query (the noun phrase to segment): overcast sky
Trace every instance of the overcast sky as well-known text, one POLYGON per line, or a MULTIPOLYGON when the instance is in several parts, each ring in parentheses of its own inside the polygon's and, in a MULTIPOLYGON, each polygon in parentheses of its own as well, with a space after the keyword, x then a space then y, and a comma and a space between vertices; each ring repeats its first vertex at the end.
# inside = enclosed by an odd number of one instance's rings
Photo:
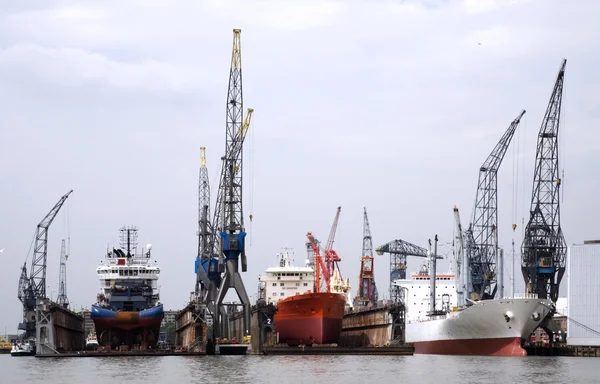
MULTIPOLYGON (((180 309, 194 286, 193 268, 197 245, 197 184, 200 146, 206 146, 211 183, 215 193, 225 138, 225 107, 233 28, 241 28, 244 106, 256 109, 245 147, 244 186, 249 268, 244 278, 249 296, 256 295, 259 274, 277 262, 276 255, 284 246, 295 249, 296 264, 304 263, 306 231, 325 242, 337 207, 343 206, 335 246, 342 259, 342 270, 356 292, 362 241, 362 206, 368 210, 375 247, 397 238, 423 246, 438 233, 443 254, 449 252, 454 230, 453 205, 458 205, 465 227, 472 212, 479 167, 520 110, 527 109, 499 173, 500 244, 510 253, 513 221, 519 224, 515 236, 517 251, 521 243, 521 221, 529 208, 536 137, 562 58, 567 58, 560 151, 563 180, 562 224, 568 244, 598 237, 596 218, 598 211, 599 117, 597 91, 600 87, 597 16, 600 10, 598 1, 520 0, 326 1, 208 1, 124 0, 86 1, 32 0, 0 3, 0 246, 3 277, 0 281, 0 332, 15 332, 22 315, 16 292, 21 266, 26 259, 36 226, 64 193, 75 190, 49 230, 48 294, 56 298, 61 238, 71 235, 71 255, 68 262, 68 298, 79 307, 90 307, 100 287, 94 271, 123 224, 138 225, 141 246, 152 242, 154 257, 162 266, 161 297, 166 309, 180 309)), ((383 298, 389 286, 389 259, 387 255, 375 258, 376 280, 383 298)), ((517 291, 523 291, 523 280, 517 263, 517 291)), ((416 270, 423 260, 409 259, 409 270, 416 270)), ((566 276, 560 294, 566 294, 566 276)))

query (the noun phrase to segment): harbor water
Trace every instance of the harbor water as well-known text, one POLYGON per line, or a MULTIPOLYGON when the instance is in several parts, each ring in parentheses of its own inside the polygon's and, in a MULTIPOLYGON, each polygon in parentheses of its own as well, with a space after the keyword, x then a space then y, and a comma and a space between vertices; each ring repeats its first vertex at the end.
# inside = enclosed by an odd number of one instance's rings
POLYGON ((527 384, 566 383, 590 383, 599 382, 597 371, 598 360, 594 358, 570 357, 474 357, 419 355, 409 356, 207 356, 124 357, 38 359, 34 357, 12 357, 8 355, 0 355, 1 382, 9 384, 28 384, 37 383, 52 384, 75 383, 95 384, 114 383, 140 384, 155 383, 259 383, 263 384, 304 383, 371 383, 375 380, 392 383, 480 384, 521 383, 527 384))

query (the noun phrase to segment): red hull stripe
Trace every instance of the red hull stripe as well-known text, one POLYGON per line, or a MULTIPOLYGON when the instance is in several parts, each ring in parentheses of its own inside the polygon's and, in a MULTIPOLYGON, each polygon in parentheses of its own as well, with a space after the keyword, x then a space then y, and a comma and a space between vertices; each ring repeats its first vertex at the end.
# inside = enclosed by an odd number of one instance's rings
POLYGON ((420 354, 460 355, 506 356, 516 356, 520 357, 527 356, 527 352, 521 347, 521 338, 496 338, 494 339, 474 339, 452 340, 442 340, 426 342, 417 342, 413 343, 415 349, 414 354, 420 354))

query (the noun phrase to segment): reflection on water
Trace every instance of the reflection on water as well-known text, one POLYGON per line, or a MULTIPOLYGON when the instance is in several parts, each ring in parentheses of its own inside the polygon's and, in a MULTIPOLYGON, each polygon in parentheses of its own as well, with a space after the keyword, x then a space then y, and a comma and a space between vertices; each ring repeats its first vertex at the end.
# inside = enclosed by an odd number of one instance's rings
POLYGON ((599 360, 595 358, 555 357, 473 357, 417 355, 413 356, 209 356, 151 357, 55 358, 13 357, 9 355, 0 355, 1 383, 20 384, 43 383, 48 384, 79 383, 88 384, 123 383, 129 384, 148 383, 259 383, 263 384, 310 383, 355 383, 378 384, 384 380, 389 383, 444 384, 526 383, 531 384, 564 383, 591 383, 598 382, 596 371, 599 360))

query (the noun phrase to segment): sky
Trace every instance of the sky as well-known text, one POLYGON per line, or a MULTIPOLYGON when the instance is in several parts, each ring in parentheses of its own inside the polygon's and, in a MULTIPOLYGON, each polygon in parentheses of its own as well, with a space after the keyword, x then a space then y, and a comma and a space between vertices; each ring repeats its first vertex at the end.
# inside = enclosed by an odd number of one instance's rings
MULTIPOLYGON (((109 245, 116 244, 121 225, 138 225, 140 245, 153 244, 153 257, 161 265, 161 300, 167 309, 182 309, 195 283, 199 147, 205 145, 214 200, 225 142, 225 106, 234 27, 241 29, 244 106, 255 110, 244 148, 244 209, 249 267, 243 278, 248 294, 256 299, 258 276, 277 262, 276 254, 286 247, 294 249, 296 264, 303 264, 308 230, 325 243, 338 205, 342 208, 334 247, 342 258, 341 268, 356 295, 361 252, 363 206, 368 208, 374 247, 399 238, 424 247, 437 233, 440 239, 441 269, 447 269, 454 232, 453 205, 458 206, 464 226, 472 214, 479 168, 511 122, 523 109, 527 109, 498 174, 500 244, 507 254, 506 273, 510 275, 512 239, 519 254, 523 218, 527 222, 537 133, 562 59, 567 58, 560 138, 560 168, 564 171, 561 207, 563 229, 568 245, 600 237, 595 220, 600 204, 597 198, 600 138, 597 100, 599 56, 595 49, 600 33, 595 18, 600 11, 598 1, 520 0, 343 0, 265 1, 217 0, 108 0, 102 1, 30 0, 0 3, 0 246, 3 277, 0 281, 0 332, 14 333, 23 313, 16 294, 21 265, 31 263, 30 247, 37 225, 64 193, 74 190, 49 230, 47 281, 49 297, 57 295, 61 238, 70 238, 67 293, 74 308, 90 307, 100 287, 94 272, 109 245), (513 235, 511 223, 519 225, 513 235)), ((389 255, 375 258, 375 275, 381 298, 389 297, 389 255)), ((516 292, 524 292, 517 258, 516 292)), ((410 258, 408 271, 416 271, 423 260, 410 258)), ((561 285, 561 296, 566 295, 566 276, 561 285)))

